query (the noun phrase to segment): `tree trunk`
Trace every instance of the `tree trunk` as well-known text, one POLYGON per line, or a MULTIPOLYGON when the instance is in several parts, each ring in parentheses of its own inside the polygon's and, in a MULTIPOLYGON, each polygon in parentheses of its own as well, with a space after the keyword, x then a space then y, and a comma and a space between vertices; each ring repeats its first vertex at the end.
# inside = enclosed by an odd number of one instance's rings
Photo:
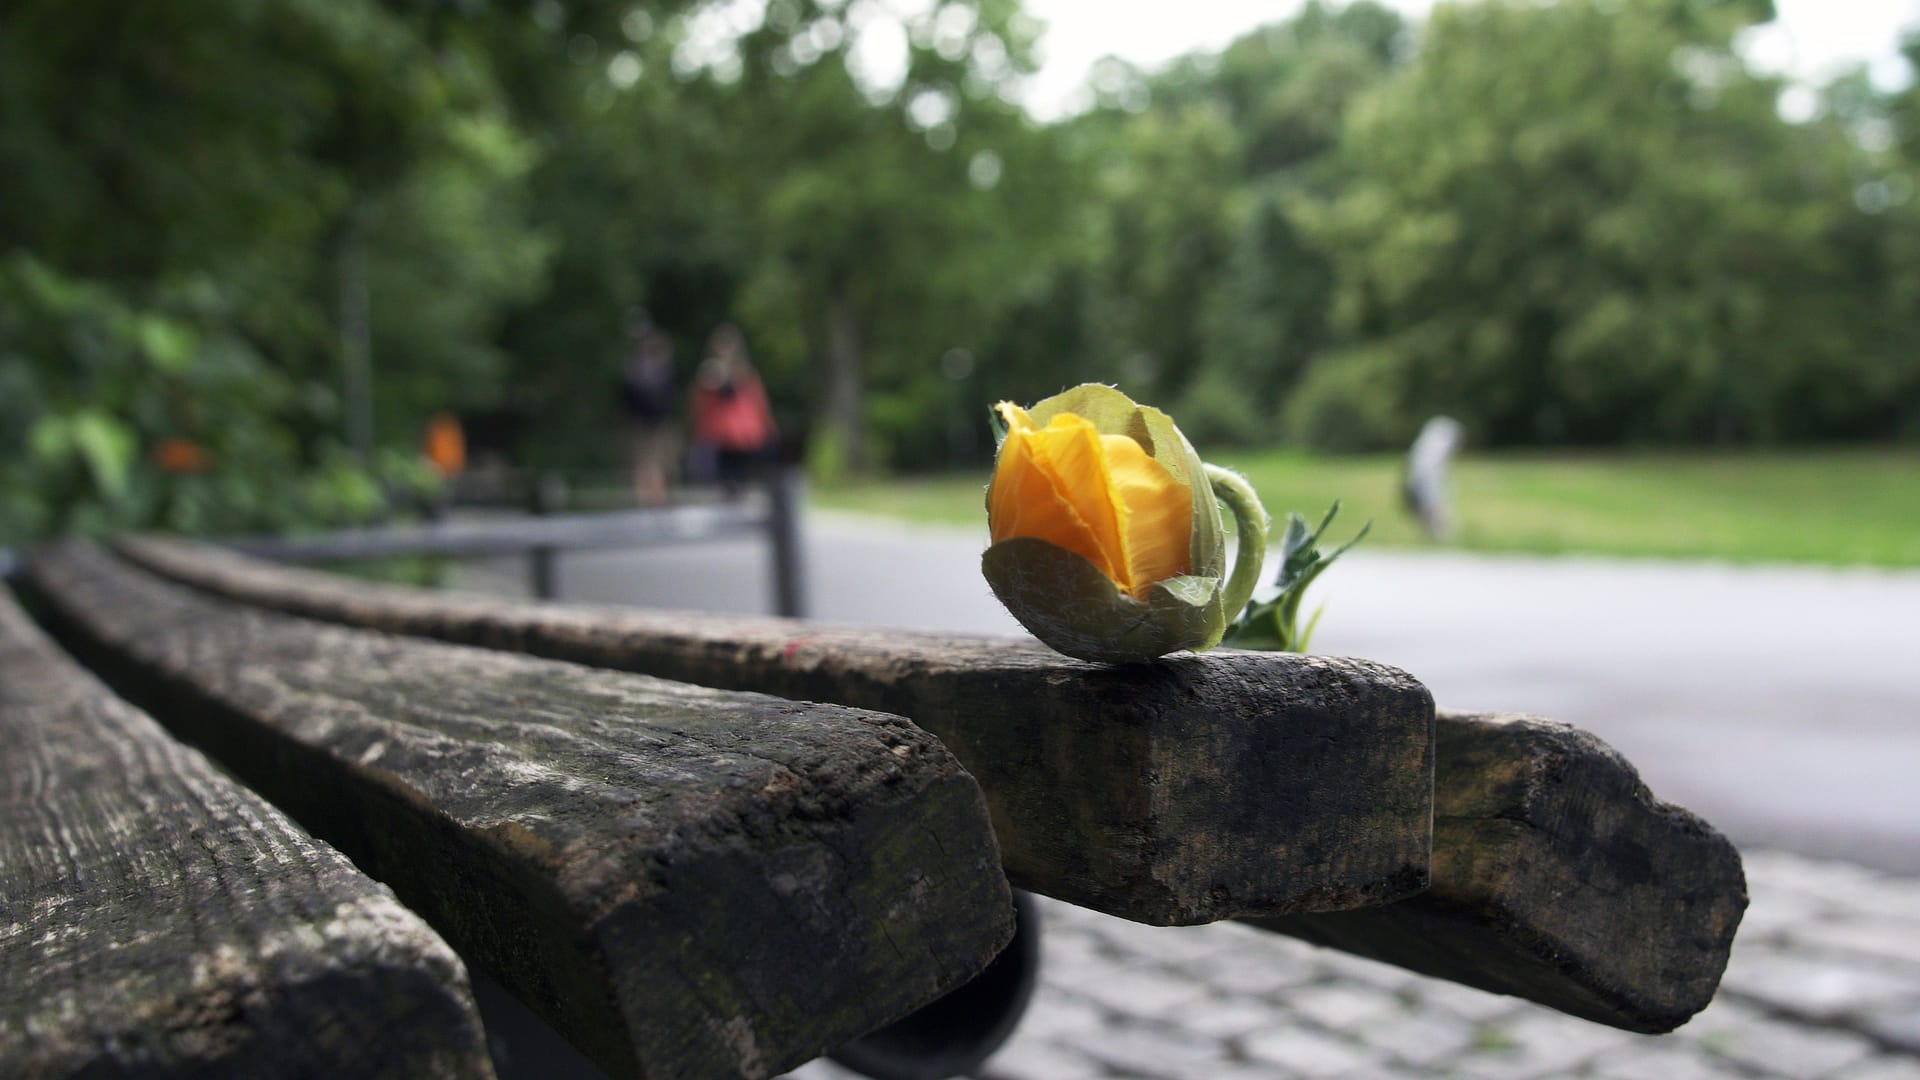
POLYGON ((339 232, 336 253, 344 431, 348 447, 364 462, 371 462, 373 442, 373 413, 370 296, 367 278, 365 214, 357 206, 346 214, 339 232))
POLYGON ((841 444, 846 470, 852 474, 864 474, 869 469, 864 418, 864 386, 861 331, 854 305, 844 292, 836 290, 829 300, 827 309, 828 335, 825 410, 826 430, 841 444))

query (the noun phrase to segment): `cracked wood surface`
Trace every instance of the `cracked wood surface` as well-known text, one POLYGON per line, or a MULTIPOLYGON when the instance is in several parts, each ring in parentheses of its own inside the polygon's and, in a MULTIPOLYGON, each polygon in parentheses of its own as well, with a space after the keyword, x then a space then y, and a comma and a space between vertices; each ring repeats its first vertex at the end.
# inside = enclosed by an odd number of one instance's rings
POLYGON ((935 739, 895 716, 714 690, 536 658, 331 626, 222 602, 136 570, 88 545, 65 545, 29 559, 26 579, 59 636, 94 669, 387 883, 473 963, 487 970, 610 1071, 655 1076, 765 1076, 789 1068, 918 1007, 979 971, 1011 936, 1011 903, 978 786, 935 739))
POLYGON ((59 652, 0 589, 0 862, 0 1075, 490 1077, 486 1045, 463 965, 443 940, 335 850, 315 841, 257 796, 223 776, 198 752, 182 745, 59 652))
POLYGON ((796 621, 525 603, 360 582, 262 563, 226 551, 155 537, 123 539, 120 551, 149 569, 222 596, 315 618, 701 683, 899 713, 941 738, 985 789, 1008 875, 1021 887, 1141 922, 1174 924, 1376 905, 1413 894, 1426 884, 1431 831, 1432 701, 1424 686, 1397 669, 1361 660, 1223 651, 1122 667, 1084 663, 1014 640, 832 627, 796 621))
POLYGON ((1655 1034, 1673 1029, 1710 1003, 1748 899, 1741 859, 1731 843, 1695 814, 1654 798, 1630 763, 1598 738, 1570 725, 1530 716, 1442 711, 1439 715, 1432 888, 1422 895, 1371 911, 1309 915, 1253 922, 1299 938, 1492 991, 1518 996, 1611 1026, 1655 1034))

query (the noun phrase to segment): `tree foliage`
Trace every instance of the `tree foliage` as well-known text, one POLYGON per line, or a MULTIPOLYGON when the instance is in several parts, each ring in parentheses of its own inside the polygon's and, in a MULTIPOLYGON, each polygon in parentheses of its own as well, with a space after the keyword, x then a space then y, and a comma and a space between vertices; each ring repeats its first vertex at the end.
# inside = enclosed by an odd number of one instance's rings
POLYGON ((1034 400, 1081 381, 1113 381, 1176 412, 1200 441, 1395 446, 1435 411, 1457 415, 1484 444, 1752 441, 1920 438, 1920 328, 1907 316, 1920 290, 1920 91, 1885 94, 1860 74, 1823 88, 1814 116, 1782 119, 1782 83, 1751 70, 1734 46, 1739 30, 1772 14, 1765 0, 1494 0, 1444 5, 1422 26, 1377 3, 1317 1, 1222 48, 1146 72, 1114 59, 1096 67, 1083 113, 1043 125, 1016 104, 1039 29, 1014 0, 242 0, 210 6, 23 0, 0 9, 0 437, 6 481, 0 541, 62 529, 283 527, 381 512, 429 412, 449 408, 517 417, 516 462, 577 467, 611 465, 620 455, 616 388, 630 321, 641 311, 674 337, 683 382, 716 324, 742 325, 787 433, 825 467, 924 467, 980 462, 991 451, 978 416, 993 399, 1034 400), (373 453, 349 453, 361 356, 369 372, 373 453))
POLYGON ((369 284, 378 294, 373 347, 398 361, 381 366, 374 389, 387 445, 408 446, 421 413, 497 385, 504 370, 494 336, 502 305, 538 283, 542 243, 519 214, 524 137, 508 124, 485 68, 433 47, 425 15, 365 0, 130 6, 98 0, 29 1, 0 10, 0 246, 11 253, 2 272, 11 303, 0 325, 0 375, 10 386, 11 412, 0 434, 10 499, 0 538, 156 524, 189 529, 273 528, 380 512, 393 476, 416 471, 383 455, 350 462, 341 451, 338 365, 342 236, 357 222, 369 284), (159 475, 156 450, 169 442, 193 446, 195 465, 159 475))
POLYGON ((1761 440, 1894 433, 1902 422, 1886 393, 1911 376, 1909 334, 1882 318, 1889 280, 1876 270, 1880 216, 1855 202, 1867 158, 1837 118, 1792 126, 1777 114, 1778 82, 1750 73, 1730 49, 1741 19, 1668 0, 1613 4, 1569 0, 1553 6, 1498 2, 1441 9, 1427 29, 1418 60, 1355 115, 1345 147, 1350 182, 1311 214, 1312 236, 1335 263, 1340 323, 1350 344, 1317 365, 1291 406, 1298 434, 1325 444, 1387 444, 1408 437, 1425 414, 1445 411, 1468 421, 1480 439, 1495 444, 1761 440))

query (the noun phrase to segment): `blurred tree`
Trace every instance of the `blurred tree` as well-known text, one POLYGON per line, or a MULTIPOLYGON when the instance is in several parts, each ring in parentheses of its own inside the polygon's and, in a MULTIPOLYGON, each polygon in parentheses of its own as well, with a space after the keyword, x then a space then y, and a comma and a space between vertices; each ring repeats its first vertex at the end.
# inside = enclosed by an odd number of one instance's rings
POLYGON ((1779 82, 1755 76, 1731 47, 1739 29, 1772 14, 1767 0, 1502 0, 1442 7, 1420 40, 1382 3, 1309 1, 1295 16, 1150 73, 1112 59, 1095 68, 1085 114, 1041 126, 1015 104, 1037 30, 1014 0, 464 0, 239 0, 210 7, 17 0, 0 13, 0 371, 1 537, 162 522, 193 528, 277 527, 378 511, 380 476, 411 456, 419 421, 439 408, 510 409, 530 421, 514 452, 526 464, 603 465, 618 452, 617 383, 628 320, 643 309, 676 339, 683 384, 717 322, 743 325, 788 433, 812 432, 816 460, 835 469, 952 464, 988 454, 981 409, 996 397, 1034 400, 1082 380, 1114 381, 1177 412, 1196 439, 1258 443, 1286 437, 1337 447, 1397 444, 1429 411, 1450 410, 1492 443, 1849 438, 1920 435, 1920 330, 1905 315, 1920 296, 1920 90, 1885 96, 1856 74, 1782 120, 1779 82))
MULTIPOLYGON (((1023 254, 1037 249, 1052 231, 1058 189, 1047 177, 1051 146, 1003 95, 1013 77, 1030 68, 1028 34, 1011 3, 949 2, 916 15, 896 16, 879 7, 773 0, 761 25, 740 41, 741 92, 727 98, 726 124, 742 151, 728 171, 752 256, 743 286, 743 312, 754 325, 794 327, 800 333, 761 335, 780 373, 812 362, 816 452, 855 473, 886 460, 935 461, 946 444, 952 392, 942 384, 941 359, 953 349, 977 348, 1023 273, 1023 254)), ((724 81, 732 71, 729 55, 708 63, 703 75, 724 81)))
POLYGON ((645 313, 676 338, 685 377, 708 328, 726 316, 741 259, 728 248, 737 232, 714 189, 728 135, 718 127, 712 97, 674 77, 672 61, 683 3, 556 2, 486 4, 449 21, 448 35, 491 62, 516 127, 528 133, 537 154, 525 180, 527 213, 551 249, 545 277, 507 309, 499 342, 510 358, 505 382, 512 392, 498 401, 518 435, 513 448, 519 463, 542 466, 606 466, 619 451, 618 389, 628 321, 645 313))
POLYGON ((1094 323, 1071 350, 1105 358, 1101 378, 1119 378, 1145 398, 1174 407, 1191 435, 1209 442, 1270 443, 1283 435, 1278 416, 1302 369, 1328 342, 1332 267, 1299 230, 1300 201, 1329 191, 1339 178, 1338 143, 1351 102, 1389 77, 1399 61, 1404 24, 1397 14, 1371 1, 1338 7, 1315 0, 1294 17, 1245 34, 1219 53, 1190 56, 1151 76, 1111 60, 1094 73, 1099 108, 1067 126, 1067 141, 1090 174, 1091 210, 1079 219, 1085 236, 1062 257, 1085 264, 1094 323))
POLYGON ((64 440, 85 452, 92 486, 27 483, 38 509, 20 509, 5 531, 165 522, 182 527, 284 525, 300 516, 275 501, 300 471, 328 474, 340 439, 342 364, 358 352, 393 350, 365 391, 382 402, 386 441, 411 447, 419 417, 491 382, 500 356, 491 344, 498 306, 538 277, 541 244, 519 219, 514 191, 527 156, 504 121, 484 61, 432 48, 416 5, 357 0, 181 6, 25 0, 0 10, 0 246, 19 256, 9 265, 16 304, 4 330, 9 378, 35 406, 8 418, 0 446, 58 472, 55 431, 116 433, 64 440), (108 458, 146 462, 149 448, 171 438, 209 449, 205 477, 178 480, 201 510, 172 512, 143 468, 101 469, 108 458), (388 293, 364 320, 356 300, 377 285, 388 293))
POLYGON ((393 498, 422 497, 433 481, 409 453, 381 452, 372 463, 351 461, 335 449, 307 457, 284 419, 297 403, 297 384, 241 335, 220 291, 196 285, 154 290, 139 307, 122 300, 115 290, 62 274, 29 255, 15 253, 0 261, 0 515, 0 543, 17 543, 57 532, 97 534, 137 527, 158 527, 188 532, 262 530, 361 520, 382 512, 393 498))
POLYGON ((1282 437, 1281 408, 1305 369, 1331 341, 1328 319, 1333 273, 1327 259, 1302 236, 1291 212, 1283 208, 1282 195, 1261 196, 1251 221, 1235 236, 1224 278, 1206 299, 1201 312, 1204 364, 1179 404, 1179 416, 1196 435, 1213 441, 1253 445, 1269 445, 1282 437))
POLYGON ((1852 314, 1874 326, 1880 370, 1886 373, 1877 391, 1886 413, 1883 430, 1909 440, 1920 439, 1920 344, 1912 340, 1917 331, 1907 313, 1920 309, 1920 94, 1920 33, 1910 33, 1901 48, 1909 70, 1908 85, 1888 98, 1877 93, 1863 71, 1836 84, 1828 93, 1827 113, 1869 147, 1883 151, 1870 157, 1855 198, 1866 217, 1850 233, 1851 240, 1869 254, 1853 258, 1852 266, 1881 286, 1858 299, 1852 314))
POLYGON ((513 313, 503 339, 515 356, 516 397, 539 415, 538 452, 576 463, 606 459, 625 316, 641 309, 676 338, 682 379, 690 375, 710 330, 723 319, 742 323, 787 431, 812 431, 821 456, 857 470, 876 449, 880 460, 925 465, 950 455, 968 377, 940 361, 955 350, 980 351, 1000 313, 1029 282, 1024 254, 1043 249, 1067 190, 1050 137, 1003 96, 1023 69, 1030 34, 1011 3, 951 2, 905 17, 884 6, 774 0, 763 5, 715 3, 628 9, 608 28, 584 24, 577 9, 551 10, 486 31, 524 77, 505 77, 520 111, 543 132, 543 158, 531 175, 538 218, 557 245, 549 287, 513 313))
POLYGON ((1217 102, 1198 102, 1189 105, 1150 108, 1119 123, 1108 137, 1119 141, 1095 179, 1094 198, 1101 211, 1091 242, 1104 301, 1101 313, 1106 332, 1115 341, 1107 355, 1111 370, 1146 399, 1170 403, 1182 393, 1203 363, 1203 323, 1208 297, 1223 286, 1245 193, 1240 178, 1241 146, 1229 118, 1217 102))
POLYGON ((1401 61, 1407 28, 1401 15, 1371 0, 1342 6, 1311 0, 1293 18, 1268 24, 1236 39, 1218 54, 1199 54, 1177 62, 1149 83, 1153 103, 1173 108, 1196 100, 1222 104, 1244 144, 1244 172, 1249 178, 1279 173, 1320 158, 1338 144, 1349 106, 1401 61))
POLYGON ((1841 239, 1868 224, 1853 197, 1861 148, 1841 123, 1785 123, 1776 108, 1780 84, 1751 74, 1731 50, 1732 35, 1769 6, 1686 0, 1569 0, 1554 6, 1499 2, 1439 9, 1429 26, 1416 63, 1356 113, 1346 144, 1348 179, 1337 196, 1310 214, 1310 234, 1339 273, 1338 307, 1351 345, 1316 362, 1289 408, 1295 434, 1328 446, 1386 445, 1407 439, 1425 413, 1443 411, 1467 421, 1481 442, 1512 443, 1774 438, 1871 432, 1877 370, 1884 370, 1885 320, 1859 318, 1885 294, 1867 262, 1850 262, 1841 239), (1816 384, 1826 404, 1803 397, 1816 384))

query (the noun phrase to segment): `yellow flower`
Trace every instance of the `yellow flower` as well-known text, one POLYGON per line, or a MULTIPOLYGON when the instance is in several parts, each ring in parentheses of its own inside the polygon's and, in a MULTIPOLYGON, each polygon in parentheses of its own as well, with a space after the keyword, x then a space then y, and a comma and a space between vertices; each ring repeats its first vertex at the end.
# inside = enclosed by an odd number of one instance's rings
POLYGON ((1080 556, 1093 564, 1133 600, 1142 600, 1153 583, 1186 574, 1190 568, 1193 492, 1128 435, 1101 434, 1088 419, 1069 412, 1055 414, 1045 428, 1037 427, 1025 408, 1003 401, 996 408, 1008 429, 990 489, 989 524, 993 542, 1022 537, 1041 539, 1080 556))
POLYGON ((1204 649, 1219 643, 1229 618, 1245 603, 1264 552, 1266 519, 1242 481, 1205 465, 1169 417, 1107 386, 1082 385, 1026 408, 1004 401, 994 410, 1004 432, 987 500, 991 544, 983 556, 982 570, 997 596, 1027 629, 1055 650, 1083 659, 1112 662, 1142 661, 1181 649, 1204 649), (1238 493, 1229 502, 1256 543, 1244 543, 1231 580, 1226 577, 1224 533, 1215 484, 1238 493))

